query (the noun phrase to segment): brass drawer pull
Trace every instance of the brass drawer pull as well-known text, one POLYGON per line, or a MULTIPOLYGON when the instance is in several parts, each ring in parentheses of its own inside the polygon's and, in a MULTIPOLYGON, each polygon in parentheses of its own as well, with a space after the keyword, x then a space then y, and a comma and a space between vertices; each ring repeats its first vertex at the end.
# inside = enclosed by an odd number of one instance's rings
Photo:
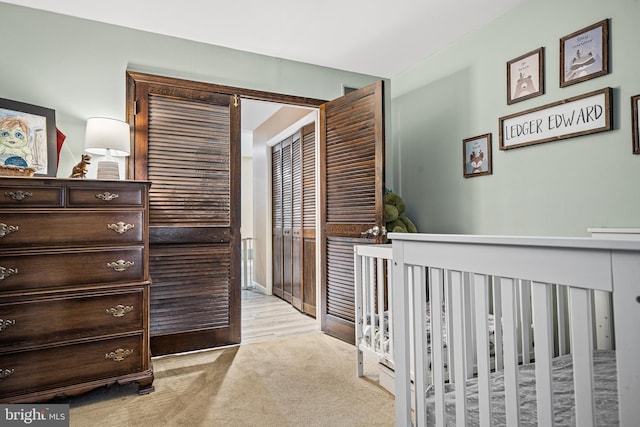
POLYGON ((14 369, 4 369, 0 368, 0 380, 1 380, 5 379, 14 373, 14 369))
POLYGON ((107 263, 107 266, 111 268, 116 271, 121 272, 126 270, 130 267, 134 265, 134 262, 130 261, 118 260, 118 261, 107 263))
POLYGON ((134 353, 132 349, 126 349, 120 348, 116 350, 109 353, 105 354, 105 359, 111 359, 114 361, 118 362, 122 361, 127 357, 134 353))
POLYGON ((14 192, 10 191, 9 192, 5 192, 5 196, 9 197, 14 200, 17 201, 21 201, 28 198, 33 196, 33 193, 20 191, 19 190, 14 192))
POLYGON ((109 314, 113 315, 115 317, 122 317, 126 314, 132 311, 133 311, 134 307, 132 306, 125 306, 120 304, 116 306, 106 309, 106 313, 109 314))
POLYGON ((6 320, 0 319, 0 332, 4 331, 7 328, 16 324, 15 320, 11 320, 7 319, 6 320))
POLYGON ((0 237, 3 237, 13 232, 17 232, 20 228, 17 226, 8 225, 3 223, 0 223, 0 237))
POLYGON ((100 193, 96 194, 96 198, 98 198, 104 201, 110 201, 115 199, 119 197, 120 196, 116 193, 104 192, 105 193, 100 193))
POLYGON ((114 224, 109 224, 108 223, 107 228, 114 231, 119 234, 122 234, 134 228, 136 226, 133 224, 126 224, 123 222, 119 222, 114 224))
POLYGON ((18 269, 10 268, 6 268, 2 266, 0 266, 0 280, 3 280, 13 275, 18 274, 18 269))

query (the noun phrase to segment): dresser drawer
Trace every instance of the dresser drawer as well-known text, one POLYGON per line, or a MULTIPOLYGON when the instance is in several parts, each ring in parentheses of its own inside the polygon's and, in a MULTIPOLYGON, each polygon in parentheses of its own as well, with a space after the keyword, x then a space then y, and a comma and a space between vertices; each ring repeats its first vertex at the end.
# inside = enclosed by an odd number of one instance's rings
POLYGON ((134 335, 85 343, 0 355, 0 367, 4 377, 0 382, 0 399, 47 389, 59 388, 90 381, 110 378, 137 372, 147 368, 143 362, 143 334, 134 335))
POLYGON ((142 206, 144 198, 143 186, 132 186, 122 187, 115 185, 107 185, 103 182, 93 187, 85 185, 81 186, 68 185, 68 201, 67 205, 70 207, 89 207, 128 206, 137 207, 142 206))
POLYGON ((132 282, 140 282, 145 280, 144 258, 145 254, 143 245, 134 247, 95 249, 83 251, 79 250, 63 252, 59 251, 39 252, 0 256, 0 294, 19 291, 70 288, 86 285, 109 283, 114 284, 132 282))
POLYGON ((136 243, 143 241, 144 227, 143 211, 108 211, 76 212, 67 210, 48 213, 26 212, 0 212, 0 247, 18 246, 26 247, 73 245, 94 245, 136 243))
POLYGON ((144 297, 142 288, 104 295, 88 294, 71 297, 45 299, 26 302, 0 303, 0 353, 12 351, 22 348, 65 341, 70 341, 92 336, 101 336, 141 331, 143 327, 144 305, 144 297))
POLYGON ((0 184, 0 208, 31 207, 29 208, 50 207, 55 208, 63 206, 64 187, 60 185, 49 186, 5 185, 0 184))

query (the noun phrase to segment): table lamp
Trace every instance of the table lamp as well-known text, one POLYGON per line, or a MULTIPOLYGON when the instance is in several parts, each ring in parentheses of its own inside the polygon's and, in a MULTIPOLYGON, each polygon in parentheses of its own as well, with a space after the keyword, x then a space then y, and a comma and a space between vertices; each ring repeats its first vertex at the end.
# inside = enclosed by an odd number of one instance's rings
POLYGON ((114 180, 119 180, 120 178, 118 162, 112 157, 127 157, 130 153, 130 127, 128 123, 114 119, 98 117, 92 117, 87 120, 85 139, 85 151, 92 154, 102 155, 106 157, 98 163, 97 175, 97 179, 114 180))

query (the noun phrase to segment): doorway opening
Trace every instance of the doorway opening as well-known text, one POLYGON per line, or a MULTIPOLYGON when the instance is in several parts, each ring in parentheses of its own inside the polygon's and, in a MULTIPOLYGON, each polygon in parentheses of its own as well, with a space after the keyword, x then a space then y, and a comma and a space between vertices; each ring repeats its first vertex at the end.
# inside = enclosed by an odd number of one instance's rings
MULTIPOLYGON (((242 244, 242 341, 254 341, 260 332, 253 329, 259 318, 268 318, 269 326, 263 327, 265 335, 276 337, 300 331, 308 331, 313 321, 312 330, 320 330, 320 320, 314 313, 312 318, 308 309, 304 311, 302 303, 292 305, 291 295, 286 299, 274 279, 274 250, 273 230, 276 225, 272 208, 274 188, 272 182, 274 172, 273 151, 284 141, 299 133, 301 128, 312 126, 314 131, 318 123, 318 108, 261 100, 241 98, 241 125, 242 167, 241 171, 242 217, 241 234, 242 244), (265 307, 269 314, 259 312, 260 307, 265 307)), ((313 198, 314 203, 318 196, 317 176, 313 176, 313 198)), ((314 163, 316 158, 318 142, 315 131, 313 137, 314 163)), ((313 301, 319 301, 319 290, 313 286, 313 301)), ((317 270, 318 260, 314 260, 313 275, 317 270)), ((292 170, 288 170, 288 176, 290 182, 292 170)), ((314 224, 314 232, 318 225, 314 224)))

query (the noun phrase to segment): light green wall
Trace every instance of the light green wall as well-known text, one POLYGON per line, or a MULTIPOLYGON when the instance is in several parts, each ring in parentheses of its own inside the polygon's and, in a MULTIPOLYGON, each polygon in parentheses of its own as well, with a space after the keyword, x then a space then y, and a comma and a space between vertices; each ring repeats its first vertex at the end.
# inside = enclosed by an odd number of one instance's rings
POLYGON ((89 116, 104 116, 119 119, 125 119, 125 72, 129 70, 283 94, 330 100, 341 96, 342 86, 361 87, 380 79, 379 78, 243 52, 66 16, 0 3, 0 38, 3 42, 3 59, 0 68, 0 97, 55 109, 57 127, 67 135, 57 176, 67 177, 83 150, 85 123, 89 116))
POLYGON ((640 227, 640 155, 632 155, 630 97, 640 93, 639 24, 640 2, 636 0, 530 0, 455 44, 393 79, 391 96, 392 140, 387 146, 393 153, 393 175, 386 180, 405 198, 408 214, 422 232, 516 235, 548 235, 587 236, 587 227, 640 227), (613 87, 614 130, 607 132, 504 151, 498 150, 498 118, 599 89, 613 87), (559 89, 559 38, 606 18, 610 18, 610 74, 559 89), (545 48, 545 95, 510 105, 506 104, 506 62, 541 46, 545 48), (462 172, 462 139, 490 132, 493 138, 493 175, 464 179, 462 172))

